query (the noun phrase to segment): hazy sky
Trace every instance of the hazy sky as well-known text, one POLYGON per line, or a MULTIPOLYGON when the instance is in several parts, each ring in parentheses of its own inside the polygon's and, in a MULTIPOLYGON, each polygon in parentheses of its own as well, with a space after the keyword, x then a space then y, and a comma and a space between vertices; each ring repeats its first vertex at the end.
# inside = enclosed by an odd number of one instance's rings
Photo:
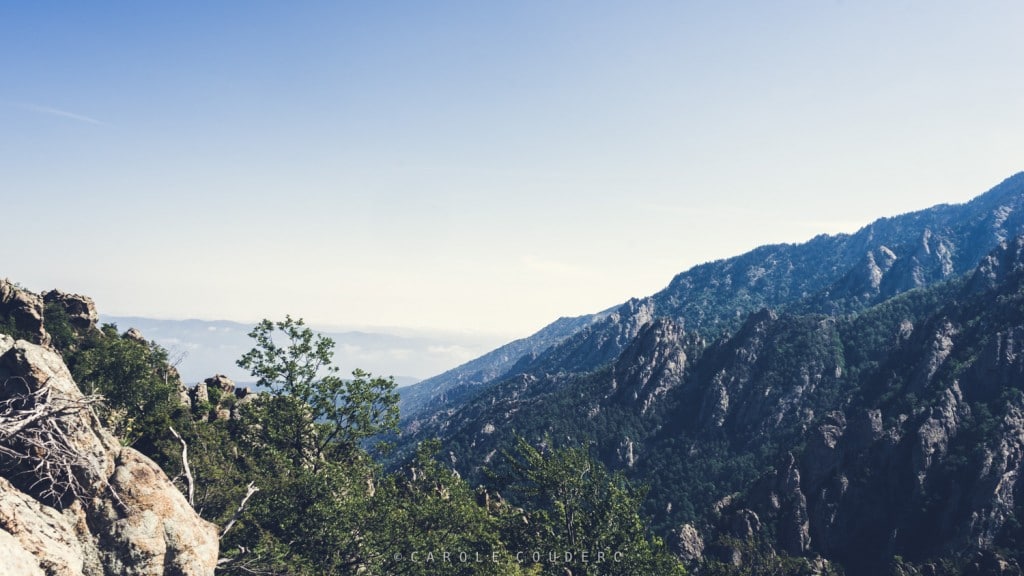
POLYGON ((878 217, 971 198, 1024 167, 1024 2, 909 1, 647 2, 562 1, 222 2, 0 2, 0 182, 3 192, 0 273, 37 291, 54 287, 91 295, 106 314, 249 321, 289 313, 318 325, 410 327, 524 335, 560 316, 592 312, 663 288, 674 274, 704 261, 730 256, 765 243, 802 241, 822 232, 849 232, 878 217))

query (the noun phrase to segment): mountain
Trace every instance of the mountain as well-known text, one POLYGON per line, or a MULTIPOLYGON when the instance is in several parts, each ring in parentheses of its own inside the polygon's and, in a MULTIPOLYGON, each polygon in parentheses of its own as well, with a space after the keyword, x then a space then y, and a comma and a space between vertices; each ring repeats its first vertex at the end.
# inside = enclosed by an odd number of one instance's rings
POLYGON ((818 236, 804 244, 764 246, 741 256, 700 265, 676 276, 666 289, 648 298, 633 300, 579 328, 539 354, 525 355, 498 377, 478 384, 457 403, 406 415, 406 444, 431 436, 441 436, 451 459, 471 478, 484 467, 502 466, 496 455, 519 435, 534 443, 588 443, 604 461, 650 487, 646 510, 659 530, 676 543, 679 554, 704 571, 757 568, 800 556, 842 566, 847 574, 999 572, 1024 561, 1024 543, 1018 483, 1024 458, 1024 365, 1019 347, 1024 337, 1024 174, 1018 174, 966 204, 941 206, 876 221, 851 235, 818 236))
MULTIPOLYGON (((495 344, 496 337, 487 335, 406 331, 380 332, 352 331, 320 331, 336 342, 336 360, 346 373, 358 368, 380 375, 394 375, 400 387, 417 382, 425 375, 437 373, 485 351, 495 344)), ((247 336, 253 325, 227 321, 191 320, 172 320, 102 315, 101 322, 117 324, 122 329, 133 327, 168 350, 184 380, 188 382, 199 382, 215 374, 224 374, 241 383, 252 378, 235 365, 236 360, 253 347, 253 340, 247 336)))
POLYGON ((403 419, 413 427, 451 407, 443 393, 456 388, 482 388, 518 373, 577 372, 593 369, 614 359, 635 338, 640 327, 654 318, 674 318, 687 328, 711 337, 735 330, 747 315, 763 307, 793 307, 802 311, 835 314, 853 312, 906 291, 963 274, 1000 243, 1024 231, 1024 172, 1009 178, 986 193, 963 205, 942 205, 916 212, 878 220, 853 234, 820 235, 803 244, 766 245, 736 257, 703 264, 677 275, 664 290, 650 297, 632 300, 611 310, 577 319, 560 319, 529 338, 514 342, 453 370, 404 390, 403 419))

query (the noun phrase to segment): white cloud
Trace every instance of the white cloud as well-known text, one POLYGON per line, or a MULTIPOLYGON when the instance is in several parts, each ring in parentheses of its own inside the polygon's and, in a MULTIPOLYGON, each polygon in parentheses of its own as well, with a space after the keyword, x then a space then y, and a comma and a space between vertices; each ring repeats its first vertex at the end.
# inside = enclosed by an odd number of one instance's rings
POLYGON ((155 339, 157 343, 166 348, 173 351, 173 349, 184 349, 190 351, 198 350, 201 346, 197 343, 193 342, 188 342, 176 337, 167 337, 163 338, 159 337, 155 339))
POLYGON ((34 104, 20 104, 19 107, 27 110, 44 114, 66 118, 86 123, 97 125, 106 125, 106 123, 88 116, 46 106, 34 104))

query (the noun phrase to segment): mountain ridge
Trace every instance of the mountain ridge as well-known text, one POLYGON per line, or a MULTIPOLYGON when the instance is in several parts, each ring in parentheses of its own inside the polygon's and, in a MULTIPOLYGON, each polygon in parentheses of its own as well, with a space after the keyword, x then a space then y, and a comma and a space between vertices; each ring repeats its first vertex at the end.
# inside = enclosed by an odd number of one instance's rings
POLYGON ((1017 174, 976 199, 878 220, 849 235, 816 237, 805 244, 764 246, 734 258, 707 263, 677 275, 666 289, 648 298, 631 300, 536 356, 525 357, 508 371, 442 411, 414 416, 405 442, 439 435, 460 472, 471 477, 501 462, 493 457, 516 436, 540 444, 589 444, 602 460, 650 487, 646 510, 664 537, 678 540, 680 555, 707 570, 801 557, 839 563, 852 575, 921 573, 924 565, 956 565, 960 571, 988 565, 1013 566, 1024 560, 1024 533, 1013 519, 1024 512, 1015 496, 1024 446, 1017 440, 1024 417, 1024 371, 1019 350, 1024 334, 1024 174, 1017 174))
MULTIPOLYGON (((819 235, 801 244, 777 244, 758 247, 741 255, 700 264, 676 275, 663 290, 645 298, 636 298, 591 317, 594 321, 546 338, 540 336, 557 322, 524 340, 536 351, 512 363, 488 364, 483 357, 473 360, 473 372, 498 374, 490 379, 473 379, 466 387, 477 388, 521 372, 556 369, 568 357, 590 356, 590 361, 577 362, 577 368, 593 368, 620 353, 642 323, 655 317, 671 317, 681 320, 689 330, 703 330, 708 337, 733 328, 743 316, 763 307, 796 306, 804 312, 818 311, 834 314, 855 310, 902 292, 965 272, 1002 240, 1024 232, 1024 172, 1019 172, 976 198, 961 204, 945 204, 875 220, 852 234, 819 235), (884 270, 878 266, 874 253, 892 253, 892 260, 884 270), (965 221, 956 217, 965 209, 972 215, 965 221), (604 353, 582 352, 605 346, 604 353), (796 276, 793 271, 808 271, 804 277, 796 276)), ((461 374, 463 366, 406 389, 404 393, 417 401, 403 403, 403 420, 417 429, 432 398, 444 390, 468 383, 452 381, 452 374, 461 374)), ((452 407, 443 398, 433 406, 437 414, 452 407)))

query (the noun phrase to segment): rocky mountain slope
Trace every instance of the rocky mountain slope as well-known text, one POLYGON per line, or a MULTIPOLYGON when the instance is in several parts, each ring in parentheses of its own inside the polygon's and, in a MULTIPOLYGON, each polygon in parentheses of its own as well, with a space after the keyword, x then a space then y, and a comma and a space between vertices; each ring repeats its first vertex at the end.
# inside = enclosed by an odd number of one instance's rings
POLYGON ((218 558, 218 527, 201 519, 156 463, 132 448, 124 446, 101 425, 92 409, 94 398, 82 394, 59 353, 50 345, 63 335, 49 333, 44 326, 44 306, 58 307, 73 331, 95 331, 96 313, 90 299, 54 291, 39 297, 5 281, 0 281, 0 317, 5 331, 17 334, 19 339, 0 333, 0 549, 4 551, 0 575, 212 575, 218 558))
POLYGON ((495 456, 518 434, 538 443, 590 443, 603 459, 651 487, 646 508, 662 533, 676 540, 679 554, 710 574, 723 566, 757 571, 764 558, 804 557, 844 567, 848 574, 915 573, 1012 573, 1024 554, 1019 492, 1024 379, 1019 345, 1024 334, 1024 210, 1024 174, 1019 174, 965 205, 939 207, 875 222, 852 235, 818 237, 803 245, 765 246, 736 258, 705 264, 681 274, 660 294, 630 302, 536 356, 525 358, 456 407, 412 415, 417 438, 438 435, 445 439, 449 458, 469 474, 501 464, 495 456))
POLYGON ((637 334, 638 329, 653 318, 672 318, 710 338, 736 329, 747 315, 765 307, 834 314, 854 312, 906 291, 966 273, 1001 242, 1024 232, 1024 172, 1009 178, 986 193, 963 205, 945 205, 876 221, 853 234, 821 235, 803 244, 768 245, 736 257, 703 264, 677 275, 664 290, 650 297, 632 300, 615 309, 570 323, 562 319, 521 343, 514 343, 445 374, 403 390, 403 418, 412 429, 444 413, 466 395, 458 394, 453 401, 443 398, 443 392, 467 383, 474 391, 519 373, 578 372, 596 368, 619 355, 637 334), (427 400, 440 397, 442 401, 432 404, 427 400), (523 343, 529 346, 528 354, 522 351, 523 343))

